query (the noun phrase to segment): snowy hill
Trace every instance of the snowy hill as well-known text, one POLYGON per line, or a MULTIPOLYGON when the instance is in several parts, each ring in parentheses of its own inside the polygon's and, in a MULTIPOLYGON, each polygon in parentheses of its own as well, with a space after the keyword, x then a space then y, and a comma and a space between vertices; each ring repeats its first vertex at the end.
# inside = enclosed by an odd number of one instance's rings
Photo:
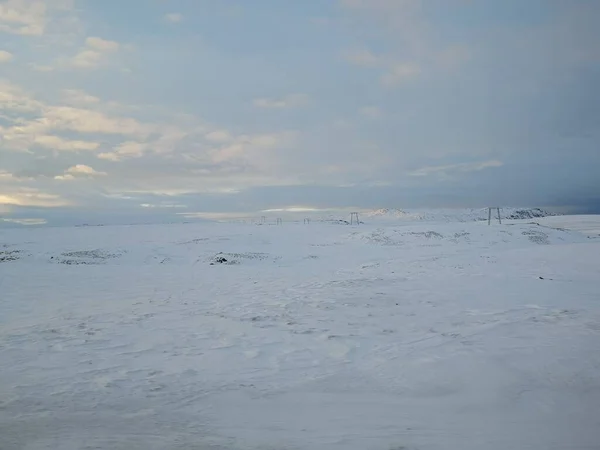
POLYGON ((600 395, 600 304, 600 240, 589 237, 600 228, 600 216, 550 218, 489 225, 476 220, 481 211, 424 215, 422 219, 403 220, 403 211, 381 211, 354 227, 315 222, 264 226, 219 223, 22 229, 0 231, 0 446, 1 450, 45 449, 157 450, 170 449, 250 450, 269 449, 322 450, 456 449, 473 450, 597 448, 600 395), (376 219, 393 215, 393 222, 376 219))
POLYGON ((365 218, 385 218, 390 219, 413 220, 419 220, 422 218, 419 214, 409 213, 403 210, 397 209, 383 208, 365 212, 361 215, 365 218))
MULTIPOLYGON (((361 219, 366 222, 381 221, 416 221, 439 222, 445 223, 454 222, 460 222, 481 221, 488 220, 488 208, 466 209, 438 209, 416 210, 405 210, 384 208, 370 211, 366 211, 361 214, 361 219)), ((538 218, 555 215, 539 208, 501 208, 500 212, 502 220, 514 220, 538 218)), ((493 209, 492 214, 493 219, 497 219, 497 212, 493 209)))

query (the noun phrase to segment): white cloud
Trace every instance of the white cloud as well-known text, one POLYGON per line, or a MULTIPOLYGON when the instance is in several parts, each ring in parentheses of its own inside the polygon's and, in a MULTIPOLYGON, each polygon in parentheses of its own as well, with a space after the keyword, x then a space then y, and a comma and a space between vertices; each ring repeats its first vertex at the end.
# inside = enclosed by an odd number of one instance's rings
POLYGON ((70 62, 73 67, 80 68, 95 68, 99 66, 102 61, 104 56, 102 52, 87 49, 81 51, 76 55, 72 58, 70 62))
POLYGON ((0 4, 0 31, 16 34, 25 35, 38 36, 43 34, 46 23, 46 13, 47 7, 43 0, 34 1, 14 0, 9 0, 0 4))
POLYGON ((40 118, 18 124, 0 131, 0 137, 7 148, 19 151, 28 151, 30 147, 35 146, 60 151, 92 151, 99 148, 99 143, 95 142, 58 136, 50 133, 54 131, 72 131, 85 134, 135 135, 141 133, 143 126, 134 120, 125 118, 121 121, 117 118, 109 117, 101 113, 76 108, 64 107, 46 107, 45 115, 40 118))
POLYGON ((375 17, 393 25, 400 26, 405 25, 413 19, 421 8, 422 0, 340 0, 340 5, 344 8, 357 11, 361 14, 369 14, 375 17))
POLYGON ((145 136, 151 132, 150 127, 139 122, 135 119, 126 117, 110 116, 104 113, 87 109, 64 106, 53 106, 45 108, 43 119, 38 121, 39 125, 53 129, 74 131, 82 133, 145 136))
POLYGON ((3 63, 7 63, 13 60, 13 54, 9 52, 4 50, 0 50, 0 64, 3 63))
POLYGON ((54 70, 54 67, 53 67, 49 65, 43 65, 35 63, 30 63, 29 66, 30 67, 34 70, 40 72, 50 72, 54 70))
POLYGON ((339 0, 339 3, 346 12, 351 14, 357 26, 366 25, 370 31, 374 26, 386 41, 387 56, 383 57, 375 55, 365 48, 346 53, 344 58, 350 63, 365 67, 385 67, 385 71, 380 80, 381 84, 387 87, 393 87, 418 76, 422 72, 443 69, 452 70, 468 60, 470 56, 468 48, 463 45, 448 45, 438 38, 435 27, 426 13, 424 6, 427 2, 423 0, 339 0))
POLYGON ((339 129, 346 129, 351 128, 352 124, 349 120, 342 118, 337 118, 339 119, 335 119, 332 123, 332 127, 339 129))
POLYGON ((438 63, 442 68, 449 69, 453 69, 463 64, 469 60, 471 55, 469 50, 466 46, 462 45, 454 45, 445 49, 438 54, 436 58, 438 63))
POLYGON ((352 64, 363 67, 377 67, 383 62, 381 57, 374 54, 369 50, 365 48, 361 49, 358 49, 346 52, 343 56, 345 60, 352 64))
POLYGON ((70 203, 62 198, 58 195, 46 193, 32 188, 23 188, 12 192, 10 191, 0 194, 0 205, 28 206, 49 207, 53 207, 68 206, 70 203))
POLYGON ((242 167, 251 167, 256 171, 267 171, 277 163, 271 151, 288 147, 296 140, 296 133, 292 132, 283 132, 281 133, 276 133, 252 135, 242 135, 237 137, 230 143, 223 147, 211 150, 209 154, 211 162, 217 164, 225 163, 232 164, 242 167))
POLYGON ((39 110, 42 106, 41 102, 35 100, 34 98, 19 87, 5 80, 0 80, 0 111, 12 111, 21 113, 26 112, 31 112, 39 110))
POLYGON ((80 175, 92 176, 103 175, 107 174, 104 172, 99 172, 95 170, 91 167, 86 165, 79 164, 68 168, 65 173, 70 174, 75 176, 80 175))
MULTIPOLYGON (((145 137, 152 133, 160 134, 162 139, 170 128, 160 124, 144 124, 133 118, 110 114, 83 107, 49 105, 39 101, 16 85, 0 80, 0 112, 37 114, 35 118, 27 119, 23 118, 9 119, 16 123, 12 127, 0 128, 0 137, 4 143, 20 150, 27 149, 27 145, 35 144, 48 148, 54 147, 59 150, 93 150, 99 147, 96 143, 54 136, 56 131, 89 134, 104 134, 118 136, 145 137)), ((120 105, 111 103, 101 104, 101 100, 80 90, 64 90, 63 97, 68 103, 123 109, 120 105)))
POLYGON ((380 118, 384 115, 382 110, 378 107, 374 106, 367 106, 360 109, 360 113, 363 115, 372 119, 375 119, 380 118))
POLYGON ((256 107, 260 108, 273 109, 279 109, 292 108, 299 107, 307 105, 309 101, 309 97, 304 94, 291 94, 281 98, 277 99, 273 98, 261 98, 255 99, 253 103, 256 107))
POLYGON ((217 130, 207 134, 204 126, 195 117, 178 115, 170 118, 176 123, 143 123, 131 117, 125 117, 101 111, 122 110, 140 111, 140 109, 112 102, 103 102, 98 98, 83 91, 72 89, 63 91, 63 99, 68 103, 79 106, 49 105, 38 101, 29 94, 13 84, 0 81, 0 116, 4 110, 8 115, 1 115, 14 125, 7 127, 0 126, 0 141, 5 149, 30 152, 32 147, 40 147, 60 151, 92 151, 98 149, 100 145, 97 139, 86 140, 74 137, 71 133, 98 135, 109 135, 112 139, 122 137, 128 138, 122 142, 114 144, 114 151, 99 153, 98 158, 113 161, 139 157, 149 150, 156 154, 171 154, 183 140, 193 135, 206 134, 208 140, 214 143, 224 143, 234 140, 225 130, 217 130), (31 118, 19 117, 23 113, 38 116, 31 118))
POLYGON ((169 13, 164 16, 165 20, 171 23, 178 23, 182 21, 183 19, 183 15, 179 13, 169 13))
POLYGON ((309 21, 315 25, 322 26, 326 26, 330 24, 332 20, 327 17, 312 17, 309 21))
POLYGON ((7 171, 0 171, 0 181, 20 182, 25 181, 31 181, 32 179, 33 178, 29 177, 18 176, 14 174, 7 171))
POLYGON ((49 25, 55 24, 55 28, 63 28, 59 31, 64 32, 64 26, 74 26, 77 21, 73 16, 65 17, 65 13, 72 12, 74 5, 74 0, 4 0, 0 2, 0 31, 15 34, 26 36, 40 36, 45 34, 49 25), (58 17, 54 14, 58 12, 58 17))
POLYGON ((205 135, 205 139, 211 142, 218 143, 222 143, 231 141, 233 139, 231 135, 228 131, 224 130, 215 130, 205 135))
MULTIPOLYGON (((132 119, 123 119, 122 123, 118 119, 108 117, 104 114, 82 109, 67 107, 56 107, 46 106, 42 117, 28 121, 20 120, 18 124, 4 130, 3 138, 7 140, 24 140, 48 148, 54 148, 58 150, 93 150, 99 147, 97 143, 69 139, 47 134, 53 130, 74 131, 82 133, 91 133, 122 134, 135 133, 139 131, 140 125, 132 119)), ((30 110, 28 102, 16 103, 8 106, 18 111, 19 109, 30 110)), ((2 102, 0 96, 0 107, 2 102)))
POLYGON ((395 63, 390 68, 381 78, 381 83, 387 87, 393 87, 416 77, 421 73, 421 69, 418 64, 411 62, 405 63, 395 63))
MULTIPOLYGON (((279 168, 286 166, 291 150, 297 145, 295 132, 273 132, 237 134, 224 128, 206 124, 195 116, 171 113, 157 108, 132 108, 125 105, 113 105, 82 90, 72 89, 61 91, 61 103, 51 104, 40 101, 17 86, 6 84, 8 89, 0 91, 0 109, 8 110, 9 127, 0 128, 1 148, 29 152, 33 157, 46 157, 49 165, 56 164, 59 151, 92 152, 100 161, 123 162, 123 168, 115 167, 116 171, 128 169, 128 176, 96 177, 105 189, 114 188, 126 193, 135 190, 202 192, 238 189, 259 185, 276 185, 292 177, 280 175, 279 168), (137 114, 148 112, 161 120, 142 122, 133 117, 118 115, 110 111, 126 111, 137 114), (37 149, 48 149, 55 153, 43 152, 37 149), (144 158, 134 163, 130 160, 144 158)), ((71 170, 51 175, 64 182, 83 176, 71 170)), ((34 183, 46 183, 48 178, 42 176, 34 183)), ((60 184, 54 182, 51 189, 60 189, 60 184)), ((71 157, 63 154, 60 159, 71 157)))
POLYGON ((238 220, 249 219, 255 214, 249 213, 240 213, 232 212, 234 213, 212 212, 187 212, 185 213, 177 213, 177 215, 181 216, 187 219, 200 219, 221 221, 238 220))
POLYGON ((104 172, 100 172, 87 165, 77 164, 77 165, 70 167, 65 171, 63 175, 59 175, 54 177, 54 179, 63 181, 68 180, 73 180, 79 178, 91 178, 99 176, 103 176, 108 175, 104 172))
POLYGON ((132 158, 137 158, 141 157, 148 148, 148 144, 139 142, 132 141, 128 141, 120 144, 116 147, 114 152, 109 152, 101 153, 97 155, 98 158, 114 162, 132 158))
POLYGON ((75 176, 69 174, 65 174, 63 175, 59 175, 54 177, 55 180, 66 181, 75 179, 75 176))
POLYGON ((263 212, 268 213, 273 212, 310 212, 329 211, 328 209, 324 209, 312 207, 304 206, 289 206, 291 207, 281 208, 267 209, 260 212, 263 212))
POLYGON ((14 175, 11 173, 7 171, 0 171, 0 180, 9 180, 13 179, 14 175))
POLYGON ((121 160, 122 159, 117 153, 113 152, 103 152, 105 153, 100 153, 96 156, 100 159, 116 162, 121 160))
POLYGON ((73 89, 64 89, 63 92, 63 97, 66 103, 71 104, 79 105, 86 104, 97 104, 100 100, 99 98, 91 95, 81 90, 73 89))
POLYGON ((88 37, 85 42, 88 47, 102 52, 110 52, 119 50, 120 46, 119 42, 104 39, 97 37, 88 37))
POLYGON ((70 65, 77 68, 88 69, 97 68, 107 61, 109 55, 118 51, 122 46, 116 41, 107 40, 97 37, 88 37, 85 42, 85 46, 81 49, 79 53, 70 60, 70 65))
POLYGON ((27 226, 42 225, 46 224, 47 220, 46 219, 38 218, 3 218, 2 221, 9 223, 14 223, 27 226))
POLYGON ((157 208, 187 208, 187 206, 182 204, 161 203, 157 204, 144 203, 139 206, 143 208, 148 208, 152 209, 157 208))
POLYGON ((41 135, 33 137, 33 144, 49 149, 60 151, 78 151, 82 150, 87 151, 91 151, 95 150, 99 147, 99 143, 79 140, 72 140, 53 135, 41 135))
POLYGON ((483 170, 489 168, 499 167, 503 166, 503 162, 496 160, 472 163, 462 163, 449 165, 424 167, 408 173, 412 176, 426 176, 434 174, 446 174, 450 172, 471 172, 483 170))

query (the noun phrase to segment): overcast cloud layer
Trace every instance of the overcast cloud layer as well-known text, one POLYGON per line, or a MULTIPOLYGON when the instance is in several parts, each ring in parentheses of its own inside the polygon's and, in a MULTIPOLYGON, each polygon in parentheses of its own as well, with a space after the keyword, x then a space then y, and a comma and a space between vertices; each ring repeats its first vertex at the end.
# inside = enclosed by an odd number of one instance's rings
POLYGON ((492 205, 562 206, 578 211, 599 211, 600 193, 600 2, 589 0, 237 0, 0 0, 0 220, 5 224, 145 222, 260 214, 265 210, 388 207, 476 207, 492 205))

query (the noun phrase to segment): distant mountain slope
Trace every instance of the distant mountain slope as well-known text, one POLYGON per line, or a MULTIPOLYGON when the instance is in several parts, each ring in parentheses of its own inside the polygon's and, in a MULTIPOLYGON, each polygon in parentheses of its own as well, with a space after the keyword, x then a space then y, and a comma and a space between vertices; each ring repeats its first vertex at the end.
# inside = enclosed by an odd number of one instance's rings
MULTIPOLYGON (((361 213, 361 220, 369 222, 376 221, 418 221, 441 222, 466 222, 488 220, 488 208, 468 209, 441 209, 419 210, 403 210, 392 208, 383 208, 361 213)), ((538 218, 556 215, 539 208, 500 208, 500 215, 503 220, 514 220, 538 218)), ((497 220, 497 212, 492 210, 492 219, 497 220)))

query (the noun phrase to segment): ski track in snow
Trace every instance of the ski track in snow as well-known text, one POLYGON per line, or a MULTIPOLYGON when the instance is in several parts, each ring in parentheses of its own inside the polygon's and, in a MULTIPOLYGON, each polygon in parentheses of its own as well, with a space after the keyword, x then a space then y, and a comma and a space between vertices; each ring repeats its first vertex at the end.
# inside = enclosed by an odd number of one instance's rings
POLYGON ((594 233, 600 228, 600 218, 571 216, 504 223, 378 223, 350 226, 326 224, 266 226, 223 224, 200 224, 27 229, 0 231, 0 450, 82 449, 277 449, 412 450, 445 449, 597 449, 600 441, 600 244, 594 233))

